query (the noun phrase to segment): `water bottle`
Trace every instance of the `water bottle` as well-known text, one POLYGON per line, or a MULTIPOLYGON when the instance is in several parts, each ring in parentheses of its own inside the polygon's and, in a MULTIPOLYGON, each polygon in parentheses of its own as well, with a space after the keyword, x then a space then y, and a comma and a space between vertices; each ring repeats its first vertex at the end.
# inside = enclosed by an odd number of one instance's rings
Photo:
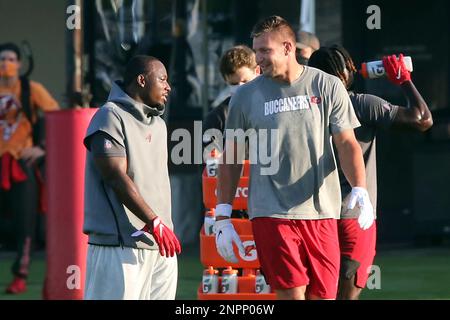
POLYGON ((219 157, 218 153, 216 149, 212 149, 210 157, 206 160, 206 168, 207 176, 212 177, 216 177, 217 175, 218 166, 219 162, 219 157))
MULTIPOLYGON (((364 78, 373 79, 381 77, 385 75, 385 71, 382 59, 377 61, 373 61, 364 63, 362 63, 360 73, 364 78)), ((413 71, 412 58, 409 56, 404 56, 403 59, 406 69, 411 72, 413 71)))
POLYGON ((270 293, 271 291, 270 287, 265 280, 264 276, 263 275, 260 271, 259 268, 256 272, 255 281, 255 292, 260 294, 263 293, 270 293))
POLYGON ((222 271, 222 278, 221 293, 230 294, 236 294, 238 289, 238 275, 237 277, 238 270, 233 269, 231 266, 228 267, 222 271))
POLYGON ((208 267, 208 268, 204 270, 202 280, 202 289, 203 293, 207 294, 218 293, 218 270, 216 270, 211 266, 208 267))
POLYGON ((212 235, 214 234, 213 227, 216 220, 215 219, 215 214, 214 209, 210 209, 212 210, 208 210, 205 214, 204 221, 204 231, 206 235, 212 235))

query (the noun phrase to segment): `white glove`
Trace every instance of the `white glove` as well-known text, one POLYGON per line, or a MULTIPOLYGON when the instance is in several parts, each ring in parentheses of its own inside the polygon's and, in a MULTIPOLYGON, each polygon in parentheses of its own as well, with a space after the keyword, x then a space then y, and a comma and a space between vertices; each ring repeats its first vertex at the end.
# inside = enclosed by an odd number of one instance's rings
POLYGON ((216 246, 217 250, 222 258, 229 262, 235 263, 239 262, 233 250, 233 242, 235 243, 241 253, 244 254, 244 248, 242 243, 232 224, 230 219, 223 219, 215 222, 214 226, 214 230, 216 242, 216 246))
POLYGON ((374 210, 369 197, 367 190, 363 188, 359 187, 353 187, 350 196, 348 204, 348 210, 352 210, 357 203, 360 210, 360 213, 358 218, 358 222, 361 228, 364 230, 368 229, 373 223, 375 219, 374 210))

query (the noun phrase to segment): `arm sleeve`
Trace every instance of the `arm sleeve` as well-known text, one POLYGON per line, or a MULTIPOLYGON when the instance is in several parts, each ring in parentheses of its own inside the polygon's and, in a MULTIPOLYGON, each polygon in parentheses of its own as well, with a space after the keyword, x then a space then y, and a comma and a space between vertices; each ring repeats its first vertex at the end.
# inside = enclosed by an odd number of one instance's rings
POLYGON ((332 134, 337 134, 341 132, 349 129, 353 129, 360 126, 359 122, 354 111, 353 106, 348 93, 341 81, 337 79, 334 79, 335 83, 331 87, 332 89, 329 97, 331 106, 330 115, 330 128, 332 134))
POLYGON ((365 94, 359 94, 352 99, 354 103, 356 114, 357 112, 358 117, 362 123, 378 127, 389 127, 393 122, 395 118, 399 108, 398 106, 394 105, 379 97, 373 95, 365 94))
POLYGON ((122 122, 120 118, 115 111, 113 107, 103 106, 96 112, 89 125, 84 142, 85 147, 91 152, 90 146, 91 147, 90 139, 96 132, 100 131, 105 133, 115 140, 115 142, 124 148, 126 147, 125 137, 122 128, 122 122))
POLYGON ((90 149, 94 156, 105 157, 126 157, 126 152, 125 148, 121 145, 113 138, 107 133, 100 131, 98 131, 92 135, 90 139, 90 149))

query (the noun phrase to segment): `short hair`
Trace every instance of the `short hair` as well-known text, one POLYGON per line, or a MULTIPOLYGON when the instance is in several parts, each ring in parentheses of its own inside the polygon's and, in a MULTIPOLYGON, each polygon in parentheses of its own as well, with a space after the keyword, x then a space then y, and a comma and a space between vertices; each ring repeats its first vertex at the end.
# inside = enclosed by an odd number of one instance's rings
POLYGON ((330 47, 322 47, 318 50, 313 53, 310 58, 308 64, 309 66, 317 68, 332 75, 338 76, 341 80, 345 82, 345 78, 344 71, 346 67, 349 72, 355 73, 357 71, 354 63, 348 51, 341 46, 337 45, 334 45, 330 47))
POLYGON ((156 58, 151 56, 141 55, 136 56, 132 57, 125 67, 125 71, 123 77, 123 82, 125 86, 130 85, 135 80, 138 75, 142 74, 146 74, 152 71, 151 70, 150 63, 157 61, 160 61, 156 58))
POLYGON ((281 17, 276 15, 271 16, 263 19, 258 22, 253 28, 251 35, 252 38, 258 37, 263 34, 269 32, 280 32, 284 33, 287 37, 291 39, 295 46, 296 40, 296 36, 293 28, 285 19, 281 17))
POLYGON ((305 31, 300 29, 297 33, 297 40, 296 47, 300 49, 303 49, 309 47, 314 51, 318 50, 320 47, 320 42, 316 35, 310 32, 305 31))
POLYGON ((0 45, 0 52, 7 51, 13 51, 16 55, 18 60, 20 61, 21 59, 21 52, 20 48, 14 43, 10 42, 9 43, 5 43, 0 45))
POLYGON ((220 60, 220 71, 223 77, 226 81, 225 77, 233 74, 239 69, 243 67, 247 67, 250 69, 254 69, 257 67, 256 58, 254 51, 248 47, 244 45, 239 45, 231 48, 226 51, 222 56, 220 60))

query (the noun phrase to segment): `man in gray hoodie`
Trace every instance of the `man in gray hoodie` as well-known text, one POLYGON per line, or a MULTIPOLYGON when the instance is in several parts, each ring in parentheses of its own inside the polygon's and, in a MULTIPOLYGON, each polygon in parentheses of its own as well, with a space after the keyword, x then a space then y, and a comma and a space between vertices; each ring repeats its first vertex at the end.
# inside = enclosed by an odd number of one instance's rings
POLYGON ((146 56, 136 56, 127 64, 123 83, 117 81, 112 87, 107 103, 96 112, 88 128, 84 143, 88 150, 86 162, 85 193, 85 212, 84 231, 89 237, 85 294, 85 299, 174 299, 177 285, 177 262, 176 253, 181 253, 181 246, 174 232, 171 217, 171 196, 167 164, 167 129, 165 123, 161 118, 171 89, 168 83, 168 76, 164 66, 157 58, 146 56))

